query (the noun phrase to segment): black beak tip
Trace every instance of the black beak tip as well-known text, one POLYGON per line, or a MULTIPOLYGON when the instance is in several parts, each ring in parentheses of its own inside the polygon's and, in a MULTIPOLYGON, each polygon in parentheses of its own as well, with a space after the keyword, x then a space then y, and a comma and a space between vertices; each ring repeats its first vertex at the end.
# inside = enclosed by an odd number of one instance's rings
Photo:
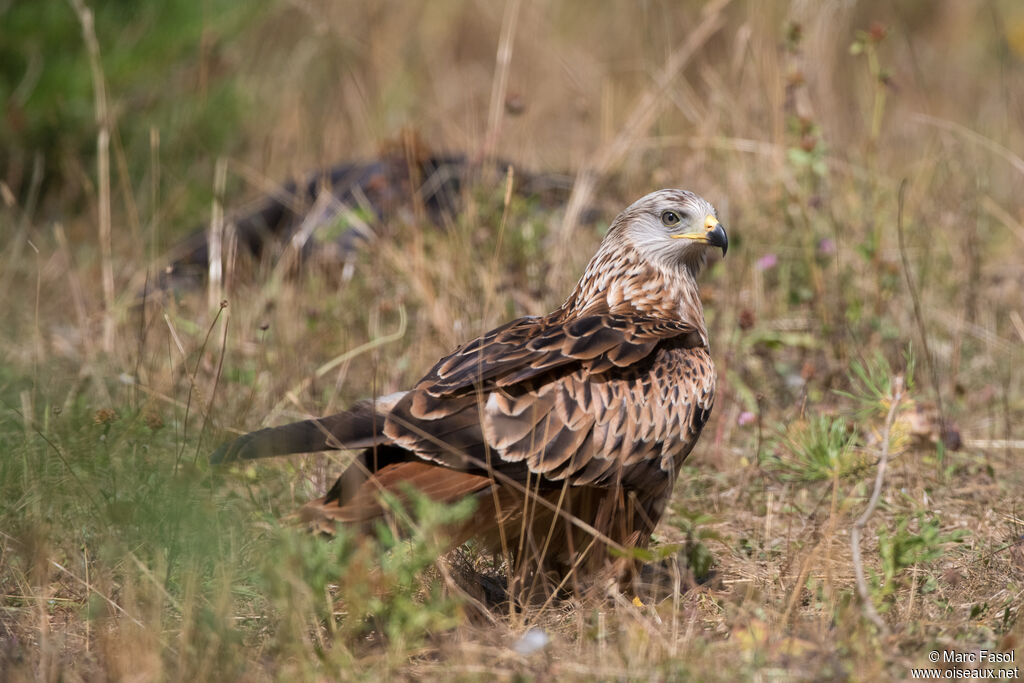
POLYGON ((724 228, 721 224, 717 224, 710 234, 708 242, 711 246, 720 247, 724 258, 728 249, 728 237, 724 228))

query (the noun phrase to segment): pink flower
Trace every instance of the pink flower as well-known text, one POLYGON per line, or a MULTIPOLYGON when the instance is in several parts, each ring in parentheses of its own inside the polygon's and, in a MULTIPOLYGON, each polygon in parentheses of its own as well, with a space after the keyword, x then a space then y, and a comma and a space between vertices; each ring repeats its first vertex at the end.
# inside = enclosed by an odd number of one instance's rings
POLYGON ((756 263, 757 268, 760 270, 768 270, 775 267, 778 261, 777 255, 774 253, 768 253, 761 257, 756 263))

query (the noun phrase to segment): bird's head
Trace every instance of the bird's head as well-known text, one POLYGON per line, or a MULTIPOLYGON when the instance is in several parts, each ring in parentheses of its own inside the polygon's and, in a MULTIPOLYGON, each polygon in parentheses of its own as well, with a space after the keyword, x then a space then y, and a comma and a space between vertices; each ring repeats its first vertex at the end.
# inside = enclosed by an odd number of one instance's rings
POLYGON ((728 236, 718 220, 715 208, 703 198, 686 190, 664 189, 646 195, 624 210, 615 220, 609 232, 609 238, 620 240, 632 247, 646 260, 669 270, 687 267, 695 274, 704 265, 708 248, 721 248, 724 257, 728 247, 728 236))

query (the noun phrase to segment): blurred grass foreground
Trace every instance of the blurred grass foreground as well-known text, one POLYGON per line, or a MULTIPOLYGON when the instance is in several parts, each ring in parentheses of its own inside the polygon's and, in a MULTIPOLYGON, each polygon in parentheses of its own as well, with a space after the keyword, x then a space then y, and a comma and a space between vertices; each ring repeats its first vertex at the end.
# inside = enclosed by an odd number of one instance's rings
POLYGON ((0 7, 0 680, 517 679, 904 679, 933 652, 1015 652, 1015 663, 939 662, 938 667, 1015 669, 1024 658, 1024 474, 1018 464, 1024 444, 1024 8, 1014 0, 618 2, 432 2, 16 0, 0 7), (668 186, 692 189, 716 203, 732 240, 729 256, 704 275, 702 291, 719 379, 715 412, 686 465, 651 550, 664 576, 642 601, 612 590, 603 601, 560 600, 525 609, 488 609, 459 576, 501 576, 503 568, 468 545, 440 560, 433 530, 463 511, 424 506, 411 539, 313 538, 287 521, 288 513, 324 490, 347 462, 345 452, 213 470, 206 456, 231 434, 335 410, 356 399, 405 388, 455 345, 516 315, 545 313, 562 301, 617 211, 647 191, 668 186), (438 219, 406 195, 385 218, 369 209, 338 214, 312 238, 326 242, 359 223, 372 235, 340 261, 223 247, 221 276, 153 293, 175 244, 198 229, 335 164, 408 155, 412 149, 488 163, 459 188, 457 209, 438 219), (567 178, 562 195, 505 194, 505 161, 528 174, 567 178))

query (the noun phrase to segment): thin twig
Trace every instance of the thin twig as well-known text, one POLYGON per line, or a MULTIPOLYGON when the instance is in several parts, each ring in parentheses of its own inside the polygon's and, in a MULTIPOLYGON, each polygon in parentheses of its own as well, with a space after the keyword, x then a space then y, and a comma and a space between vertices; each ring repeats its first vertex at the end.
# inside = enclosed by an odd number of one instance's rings
POLYGON ((1010 311, 1009 317, 1021 341, 1024 342, 1024 319, 1018 311, 1010 311))
POLYGON ((96 122, 98 127, 97 144, 98 218, 98 226, 101 258, 101 274, 104 303, 102 345, 105 353, 112 353, 114 344, 115 324, 113 311, 114 299, 114 281, 112 261, 110 171, 109 147, 110 139, 110 125, 105 80, 100 57, 99 43, 96 37, 92 11, 85 5, 84 0, 69 0, 80 22, 84 41, 87 50, 94 89, 94 105, 96 122))
POLYGON ((972 439, 968 438, 963 441, 965 447, 972 450, 998 450, 996 449, 1024 450, 1024 439, 972 439))
POLYGON ((505 104, 509 71, 512 56, 517 23, 522 0, 508 0, 506 4, 496 56, 495 69, 489 108, 488 124, 484 142, 484 158, 489 161, 494 154, 500 134, 505 104))
POLYGON ((226 184, 227 170, 227 163, 225 159, 219 157, 215 165, 214 195, 208 232, 208 306, 212 310, 218 307, 224 299, 223 280, 223 259, 224 213, 223 204, 226 184))
POLYGON ((226 355, 226 351, 229 323, 231 319, 227 300, 220 301, 220 310, 224 312, 222 328, 222 338, 219 356, 214 382, 204 416, 196 446, 196 450, 193 462, 194 465, 198 460, 203 438, 207 429, 213 409, 215 399, 220 380, 222 376, 224 360, 226 355))
POLYGON ((904 393, 903 380, 902 376, 896 376, 893 382, 893 390, 890 398, 891 402, 882 437, 882 451, 878 464, 873 492, 866 508, 854 524, 851 533, 852 560, 855 573, 858 592, 861 600, 865 616, 874 623, 882 634, 888 634, 888 628, 875 608, 870 596, 864 572, 860 546, 861 534, 877 506, 881 494, 890 453, 891 433, 897 411, 901 403, 904 393))
MULTIPOLYGON (((227 307, 227 302, 222 302, 221 306, 217 311, 198 352, 194 369, 189 373, 183 347, 175 334, 175 340, 183 356, 183 366, 188 374, 190 382, 186 400, 184 417, 182 423, 182 441, 175 460, 174 473, 176 474, 186 446, 187 432, 193 393, 198 390, 197 377, 201 362, 212 333, 227 307)), ((208 416, 208 411, 204 411, 203 429, 205 427, 208 416)), ((174 335, 173 326, 170 325, 170 320, 165 313, 165 319, 174 335)), ((220 366, 218 366, 218 374, 217 381, 219 381, 220 366)), ((202 410, 202 402, 199 406, 202 410)), ((214 393, 216 388, 215 384, 214 393)))

